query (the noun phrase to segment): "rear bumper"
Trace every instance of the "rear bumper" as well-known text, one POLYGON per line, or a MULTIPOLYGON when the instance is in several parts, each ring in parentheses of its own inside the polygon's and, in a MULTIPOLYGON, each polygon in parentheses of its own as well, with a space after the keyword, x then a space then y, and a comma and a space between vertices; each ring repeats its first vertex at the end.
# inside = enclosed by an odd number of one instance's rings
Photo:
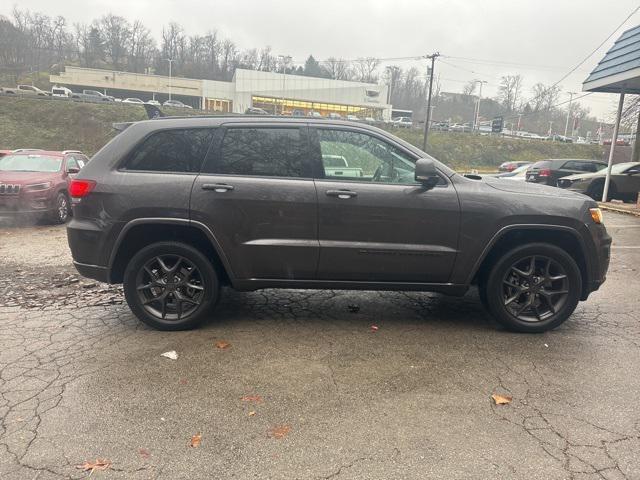
POLYGON ((81 263, 76 261, 73 261, 74 266, 79 273, 83 276, 89 278, 102 282, 107 283, 109 282, 109 270, 107 267, 95 265, 81 263))

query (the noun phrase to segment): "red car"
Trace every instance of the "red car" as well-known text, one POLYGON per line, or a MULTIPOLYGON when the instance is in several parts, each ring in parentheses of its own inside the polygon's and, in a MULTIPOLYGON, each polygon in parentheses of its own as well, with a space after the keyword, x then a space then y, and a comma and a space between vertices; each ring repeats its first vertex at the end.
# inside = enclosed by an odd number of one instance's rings
POLYGON ((88 158, 79 151, 43 151, 34 151, 14 152, 0 158, 0 216, 35 215, 47 218, 57 223, 63 223, 67 221, 71 213, 70 199, 68 193, 68 185, 72 177, 88 162, 88 158))
POLYGON ((523 161, 508 161, 510 162, 505 162, 501 164, 498 168, 499 172, 511 172, 516 169, 522 166, 531 164, 531 162, 523 161))

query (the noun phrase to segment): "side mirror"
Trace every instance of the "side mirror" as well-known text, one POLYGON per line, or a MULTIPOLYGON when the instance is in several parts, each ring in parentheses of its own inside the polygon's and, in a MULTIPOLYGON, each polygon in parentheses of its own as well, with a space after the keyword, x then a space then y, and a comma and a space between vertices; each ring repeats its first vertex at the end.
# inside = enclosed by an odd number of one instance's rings
POLYGON ((427 188, 431 188, 435 187, 438 183, 440 179, 435 166, 434 162, 430 159, 423 158, 417 160, 415 166, 415 180, 423 184, 427 188))
POLYGON ((68 167, 67 169, 67 173, 70 174, 76 174, 80 172, 80 168, 74 167, 68 167))

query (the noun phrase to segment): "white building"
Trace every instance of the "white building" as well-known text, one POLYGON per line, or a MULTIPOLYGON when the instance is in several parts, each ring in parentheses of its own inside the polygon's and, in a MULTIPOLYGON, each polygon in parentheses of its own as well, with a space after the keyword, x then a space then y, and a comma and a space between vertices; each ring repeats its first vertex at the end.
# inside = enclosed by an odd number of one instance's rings
POLYGON ((83 88, 102 89, 106 94, 118 97, 137 97, 147 101, 152 98, 162 101, 171 96, 195 107, 214 111, 244 113, 248 107, 259 107, 271 113, 305 115, 312 111, 318 112, 324 116, 333 113, 388 120, 391 116, 391 105, 386 103, 387 86, 374 84, 336 80, 278 73, 237 69, 231 82, 180 78, 75 67, 66 67, 64 72, 50 76, 50 81, 55 84, 68 86, 77 91, 83 88))

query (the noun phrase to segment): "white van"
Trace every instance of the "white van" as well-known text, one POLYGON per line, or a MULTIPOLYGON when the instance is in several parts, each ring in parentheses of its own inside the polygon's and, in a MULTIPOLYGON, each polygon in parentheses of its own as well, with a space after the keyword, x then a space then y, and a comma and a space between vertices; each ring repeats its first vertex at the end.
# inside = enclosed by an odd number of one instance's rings
POLYGON ((54 97, 69 97, 71 96, 73 92, 69 89, 65 87, 55 85, 57 86, 52 87, 51 94, 54 97))

